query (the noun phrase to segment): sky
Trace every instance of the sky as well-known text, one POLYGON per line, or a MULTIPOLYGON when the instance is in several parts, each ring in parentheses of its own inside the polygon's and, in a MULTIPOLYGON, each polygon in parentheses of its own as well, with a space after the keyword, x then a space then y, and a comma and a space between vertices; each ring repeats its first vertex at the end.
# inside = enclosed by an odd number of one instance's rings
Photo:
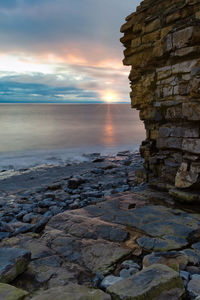
POLYGON ((119 41, 121 36, 120 27, 125 21, 125 17, 134 11, 141 0, 0 0, 0 103, 30 103, 34 102, 55 103, 86 103, 109 102, 129 102, 129 88, 128 76, 130 69, 122 65, 123 53, 123 47, 119 41))

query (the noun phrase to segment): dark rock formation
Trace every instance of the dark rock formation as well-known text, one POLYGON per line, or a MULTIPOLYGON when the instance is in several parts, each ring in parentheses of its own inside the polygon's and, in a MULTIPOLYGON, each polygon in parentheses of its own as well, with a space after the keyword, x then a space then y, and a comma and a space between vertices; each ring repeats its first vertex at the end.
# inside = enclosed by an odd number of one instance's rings
POLYGON ((140 149, 145 161, 145 171, 138 174, 152 185, 169 190, 172 195, 185 201, 200 201, 200 79, 200 0, 146 0, 141 3, 136 12, 128 16, 121 30, 124 34, 121 40, 125 47, 124 56, 125 54, 124 64, 132 67, 129 78, 131 83, 131 96, 132 106, 140 111, 140 117, 144 122, 146 130, 146 139, 142 144, 140 149))

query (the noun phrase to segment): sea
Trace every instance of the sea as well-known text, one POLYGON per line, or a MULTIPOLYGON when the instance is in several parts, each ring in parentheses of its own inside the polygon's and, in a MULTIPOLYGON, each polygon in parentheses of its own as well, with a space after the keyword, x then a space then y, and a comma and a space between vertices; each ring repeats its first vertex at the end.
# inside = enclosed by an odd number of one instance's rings
POLYGON ((135 151, 139 150, 139 145, 145 136, 144 124, 139 119, 138 112, 131 108, 130 104, 15 104, 0 104, 0 172, 5 172, 9 170, 22 170, 27 168, 31 168, 43 165, 60 165, 65 164, 70 161, 79 162, 87 160, 88 154, 96 152, 101 153, 101 155, 115 155, 117 152, 126 150, 135 151))

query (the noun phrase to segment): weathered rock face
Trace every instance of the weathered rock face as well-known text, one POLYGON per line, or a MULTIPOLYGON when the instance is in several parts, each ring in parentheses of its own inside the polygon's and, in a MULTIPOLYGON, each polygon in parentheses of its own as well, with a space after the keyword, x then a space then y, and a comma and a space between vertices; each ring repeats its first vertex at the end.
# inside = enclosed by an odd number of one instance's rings
POLYGON ((126 18, 126 23, 122 26, 121 31, 124 35, 121 40, 125 47, 124 56, 125 54, 124 64, 132 67, 129 78, 131 83, 131 96, 132 106, 140 111, 140 117, 144 122, 146 130, 146 139, 141 146, 141 153, 145 160, 145 178, 152 184, 159 187, 170 189, 175 187, 174 195, 188 201, 200 200, 200 0, 144 0, 137 9, 137 11, 126 18), (194 197, 188 197, 188 191, 193 191, 194 197))

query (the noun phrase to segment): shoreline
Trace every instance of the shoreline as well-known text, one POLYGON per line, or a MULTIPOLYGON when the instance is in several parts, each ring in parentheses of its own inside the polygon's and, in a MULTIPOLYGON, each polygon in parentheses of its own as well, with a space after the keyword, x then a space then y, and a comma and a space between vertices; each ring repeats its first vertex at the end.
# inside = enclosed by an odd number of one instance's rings
MULTIPOLYGON (((4 234, 3 227, 0 228, 1 236, 0 238, 4 236, 9 237, 23 232, 34 231, 38 224, 42 223, 44 218, 47 224, 50 217, 69 209, 80 208, 90 204, 94 204, 98 202, 104 201, 104 197, 121 192, 129 191, 137 189, 139 187, 133 187, 129 184, 127 179, 128 173, 132 173, 141 166, 142 160, 138 152, 121 151, 115 156, 108 155, 102 156, 98 153, 93 153, 85 155, 87 161, 81 162, 69 162, 62 166, 46 165, 28 169, 23 171, 17 171, 12 174, 0 180, 0 190, 1 194, 0 201, 0 205, 1 221, 9 224, 9 226, 4 225, 4 227, 11 230, 4 234), (11 217, 6 217, 7 212, 14 215, 11 217), (74 180, 76 187, 69 185, 74 180), (38 202, 42 202, 49 202, 45 205, 41 203, 39 207, 38 202), (29 217, 24 217, 29 214, 29 217)), ((6 172, 1 172, 0 175, 7 175, 6 172)))
POLYGON ((156 289, 164 295, 170 291, 170 298, 177 299, 176 294, 187 295, 186 299, 190 299, 189 283, 200 276, 199 214, 186 209, 181 205, 177 205, 173 199, 167 193, 152 189, 147 184, 138 184, 135 175, 135 170, 141 168, 143 161, 138 152, 121 151, 117 156, 102 156, 98 153, 90 154, 89 161, 61 166, 31 170, 30 172, 8 178, 0 181, 0 214, 1 218, 0 229, 0 281, 3 289, 21 296, 12 299, 36 300, 55 299, 61 300, 63 295, 68 299, 80 299, 85 296, 89 300, 95 294, 98 300, 124 299, 133 295, 144 300, 144 286, 150 294, 152 279, 156 289), (125 294, 128 286, 130 295, 125 294))

